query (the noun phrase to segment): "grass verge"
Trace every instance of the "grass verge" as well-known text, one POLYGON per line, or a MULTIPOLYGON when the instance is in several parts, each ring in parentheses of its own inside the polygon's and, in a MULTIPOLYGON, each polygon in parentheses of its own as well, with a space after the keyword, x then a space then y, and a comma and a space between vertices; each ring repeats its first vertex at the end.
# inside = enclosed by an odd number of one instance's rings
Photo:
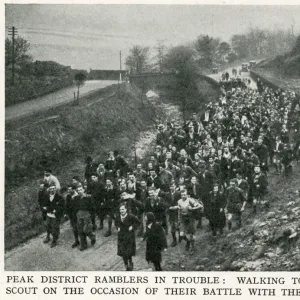
POLYGON ((100 161, 105 159, 109 150, 118 149, 122 155, 128 156, 132 151, 132 146, 139 132, 145 130, 155 122, 157 115, 157 109, 147 101, 141 102, 140 92, 137 88, 127 85, 123 85, 118 92, 117 87, 107 89, 92 95, 88 95, 86 99, 82 99, 79 106, 66 105, 52 109, 26 120, 21 120, 8 124, 6 128, 6 141, 5 156, 6 160, 5 181, 6 186, 5 197, 5 249, 9 249, 38 234, 44 230, 37 201, 38 183, 37 178, 42 178, 42 173, 45 167, 50 167, 60 180, 62 185, 69 183, 73 175, 83 175, 85 156, 91 155, 100 161), (104 96, 112 92, 116 93, 108 98, 104 96))

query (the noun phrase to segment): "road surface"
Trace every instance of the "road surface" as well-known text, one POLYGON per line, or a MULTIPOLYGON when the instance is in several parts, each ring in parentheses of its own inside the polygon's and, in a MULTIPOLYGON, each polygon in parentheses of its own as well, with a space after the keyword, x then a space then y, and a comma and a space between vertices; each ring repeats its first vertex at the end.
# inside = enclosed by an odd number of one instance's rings
MULTIPOLYGON (((102 271, 115 270, 124 271, 123 260, 117 254, 117 233, 114 228, 112 236, 108 237, 103 236, 106 230, 96 231, 96 244, 92 247, 89 242, 89 248, 81 252, 78 248, 72 249, 71 246, 74 240, 69 221, 62 226, 60 236, 57 247, 51 249, 49 244, 44 244, 43 239, 46 234, 42 234, 17 247, 10 251, 5 256, 5 270, 10 271, 86 271, 102 271)), ((144 270, 149 267, 144 258, 145 251, 143 243, 137 237, 137 258, 134 258, 135 266, 135 270, 144 270)))
MULTIPOLYGON (((222 73, 224 72, 228 72, 230 75, 230 77, 234 77, 232 75, 232 67, 229 68, 224 70, 225 71, 220 71, 216 74, 213 74, 207 75, 211 78, 219 82, 221 79, 222 73)), ((257 89, 257 85, 255 81, 251 78, 250 77, 250 72, 242 72, 242 74, 237 76, 240 76, 242 78, 249 78, 251 79, 251 83, 249 87, 252 89, 257 89)), ((238 72, 241 68, 241 64, 240 66, 236 66, 235 68, 238 72)))
MULTIPOLYGON (((6 121, 15 119, 29 115, 48 108, 57 106, 65 103, 73 101, 74 97, 74 91, 76 91, 76 87, 72 86, 65 88, 61 89, 53 93, 40 97, 36 99, 10 106, 5 108, 5 119, 6 121)), ((108 86, 114 84, 118 83, 118 81, 108 80, 92 80, 86 82, 84 86, 80 88, 80 95, 82 96, 86 95, 91 92, 108 86)))

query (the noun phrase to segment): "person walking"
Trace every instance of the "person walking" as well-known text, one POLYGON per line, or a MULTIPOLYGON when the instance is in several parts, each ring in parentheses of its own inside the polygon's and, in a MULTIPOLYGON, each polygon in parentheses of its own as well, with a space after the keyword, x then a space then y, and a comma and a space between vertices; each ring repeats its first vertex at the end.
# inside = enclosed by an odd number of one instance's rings
POLYGON ((134 266, 133 263, 132 258, 136 253, 135 229, 140 225, 140 221, 137 217, 133 215, 128 213, 126 204, 120 204, 119 210, 120 214, 117 217, 115 221, 115 225, 117 229, 118 233, 117 251, 117 255, 123 258, 124 264, 126 268, 126 271, 132 271, 134 266))
POLYGON ((78 231, 80 239, 80 251, 84 251, 87 247, 87 236, 90 238, 92 247, 96 242, 96 238, 95 235, 92 230, 92 224, 91 213, 93 210, 93 206, 91 197, 88 197, 83 187, 79 186, 76 190, 78 194, 78 197, 76 197, 78 210, 77 211, 77 221, 78 231))
POLYGON ((207 216, 209 220, 209 225, 212 231, 213 237, 217 237, 217 232, 218 230, 220 234, 223 234, 223 228, 225 227, 226 223, 226 218, 224 209, 226 204, 225 196, 224 195, 219 189, 219 187, 217 183, 214 186, 213 190, 210 194, 210 198, 208 204, 206 208, 207 212, 207 216))
POLYGON ((152 262, 156 271, 162 271, 161 263, 162 261, 162 257, 161 253, 164 249, 165 252, 167 248, 167 242, 163 227, 158 223, 156 223, 154 214, 151 211, 146 214, 146 231, 143 238, 143 241, 146 241, 146 260, 148 263, 152 262))
POLYGON ((64 212, 64 205, 65 207, 64 199, 57 193, 57 189, 55 185, 51 184, 49 187, 49 193, 48 198, 45 204, 45 206, 47 213, 46 222, 47 236, 45 240, 44 239, 44 243, 49 243, 50 241, 50 235, 52 235, 53 239, 51 244, 51 248, 55 247, 57 245, 57 241, 59 237, 60 231, 60 222, 64 212))
POLYGON ((68 216, 70 220, 70 224, 74 235, 74 243, 72 244, 72 248, 74 248, 80 245, 79 238, 78 229, 77 218, 77 214, 78 206, 77 208, 78 202, 78 192, 77 194, 76 189, 74 186, 70 185, 68 188, 68 194, 66 198, 66 213, 68 216))
POLYGON ((232 225, 233 221, 236 221, 239 228, 242 226, 242 212, 244 211, 246 203, 245 195, 241 189, 237 187, 236 183, 236 179, 231 179, 230 182, 230 186, 227 188, 226 193, 226 199, 227 203, 225 207, 225 212, 227 211, 228 230, 232 230, 232 225))
POLYGON ((187 241, 186 246, 186 250, 189 251, 190 247, 191 246, 192 246, 192 250, 194 250, 194 245, 195 223, 195 217, 193 213, 193 211, 201 209, 203 209, 203 204, 198 202, 197 201, 193 199, 188 197, 186 188, 181 191, 181 199, 177 201, 177 206, 170 207, 169 210, 179 210, 179 214, 180 232, 179 240, 185 239, 187 241))

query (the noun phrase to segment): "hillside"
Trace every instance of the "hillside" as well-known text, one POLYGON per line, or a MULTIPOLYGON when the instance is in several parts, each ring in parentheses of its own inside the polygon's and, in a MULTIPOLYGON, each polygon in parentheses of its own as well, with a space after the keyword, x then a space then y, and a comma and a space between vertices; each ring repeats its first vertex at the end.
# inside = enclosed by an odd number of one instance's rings
POLYGON ((300 90, 300 36, 298 36, 295 44, 290 51, 283 55, 277 56, 274 58, 267 59, 261 62, 254 70, 257 73, 269 79, 280 86, 284 88, 291 88, 296 90, 300 90))

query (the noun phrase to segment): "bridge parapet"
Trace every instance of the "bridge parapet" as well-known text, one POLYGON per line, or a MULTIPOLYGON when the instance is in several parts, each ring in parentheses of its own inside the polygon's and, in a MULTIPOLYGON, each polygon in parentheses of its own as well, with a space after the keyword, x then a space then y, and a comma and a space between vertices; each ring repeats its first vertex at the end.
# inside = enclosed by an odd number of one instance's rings
MULTIPOLYGON (((141 88, 157 88, 164 87, 173 86, 177 84, 177 77, 176 79, 177 74, 173 72, 146 72, 148 73, 133 74, 129 75, 130 82, 135 85, 136 85, 141 88)), ((198 74, 198 76, 199 80, 203 80, 211 84, 216 87, 219 87, 219 82, 208 76, 202 74, 198 74)))

